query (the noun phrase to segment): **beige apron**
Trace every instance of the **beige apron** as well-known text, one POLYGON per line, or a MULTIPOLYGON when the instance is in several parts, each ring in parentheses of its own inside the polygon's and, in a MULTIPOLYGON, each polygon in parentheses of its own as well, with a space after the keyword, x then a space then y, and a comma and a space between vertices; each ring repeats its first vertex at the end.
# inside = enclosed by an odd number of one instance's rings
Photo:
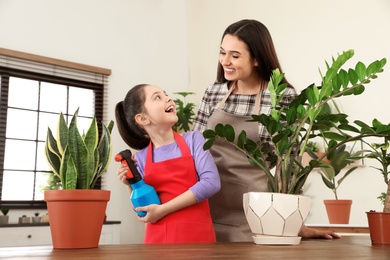
MULTIPOLYGON (((246 220, 243 208, 243 194, 250 191, 267 191, 267 179, 265 173, 259 168, 250 165, 247 158, 244 153, 235 149, 231 143, 218 138, 210 150, 217 165, 221 180, 221 190, 215 195, 209 199, 209 203, 214 226, 216 233, 217 242, 223 242, 230 241, 234 242, 253 241, 251 230, 246 220)), ((210 117, 207 124, 207 129, 214 129, 218 123, 233 125, 237 137, 241 130, 245 130, 248 138, 256 142, 260 141, 259 136, 259 122, 249 122, 245 121, 253 118, 250 116, 242 116, 224 112, 222 109, 227 99, 234 89, 235 83, 233 85, 210 117)), ((259 113, 261 92, 256 97, 255 107, 251 114, 259 113)))

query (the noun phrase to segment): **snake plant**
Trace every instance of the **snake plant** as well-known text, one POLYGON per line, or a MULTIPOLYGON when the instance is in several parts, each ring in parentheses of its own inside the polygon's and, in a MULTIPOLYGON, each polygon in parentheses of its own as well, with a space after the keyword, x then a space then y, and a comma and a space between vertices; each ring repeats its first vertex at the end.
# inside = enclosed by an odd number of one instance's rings
POLYGON ((96 182, 106 171, 110 161, 112 153, 111 133, 114 123, 111 119, 108 125, 103 124, 103 132, 99 141, 99 134, 96 116, 93 117, 88 130, 82 136, 77 126, 78 108, 72 117, 68 128, 63 113, 60 114, 55 138, 51 129, 49 127, 45 144, 45 156, 50 167, 53 173, 60 178, 62 189, 93 189, 96 182))

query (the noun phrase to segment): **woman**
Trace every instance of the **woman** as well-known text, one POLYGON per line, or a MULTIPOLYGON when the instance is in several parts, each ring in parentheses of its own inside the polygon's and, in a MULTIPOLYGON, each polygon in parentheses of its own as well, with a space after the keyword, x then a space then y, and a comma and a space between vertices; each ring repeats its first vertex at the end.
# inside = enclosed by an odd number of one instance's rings
MULTIPOLYGON (((172 127, 177 121, 176 106, 172 99, 159 87, 145 84, 141 84, 132 88, 127 94, 124 100, 118 103, 115 111, 117 126, 122 139, 132 148, 139 150, 135 156, 137 167, 145 182, 155 188, 160 199, 161 205, 154 204, 134 209, 147 213, 142 218, 137 215, 140 222, 146 223, 144 243, 177 243, 200 242, 215 242, 215 234, 212 223, 207 199, 220 190, 220 181, 216 166, 209 151, 203 151, 204 137, 197 131, 188 132, 181 135, 173 131, 172 127)), ((126 178, 128 168, 121 165, 117 172, 118 177, 128 188, 131 194, 131 189, 126 178)))
MULTIPOLYGON (((255 20, 241 20, 229 26, 223 34, 221 43, 216 82, 206 89, 195 120, 194 129, 202 132, 206 129, 214 129, 217 123, 232 125, 238 131, 245 130, 248 138, 258 142, 266 142, 271 139, 264 126, 256 122, 248 122, 252 114, 269 114, 271 109, 270 94, 267 88, 268 82, 273 70, 277 68, 281 69, 270 33, 263 24, 255 20)), ((226 142, 217 140, 210 150, 216 163, 221 179, 221 190, 209 200, 212 218, 218 241, 253 241, 251 232, 244 214, 242 196, 245 192, 254 191, 267 191, 267 177, 260 169, 250 165, 245 155, 235 150, 226 142)), ((341 236, 329 231, 325 232, 309 229, 305 225, 300 232, 301 237, 314 238, 338 238, 341 236)), ((287 79, 282 79, 288 86, 283 101, 287 103, 291 102, 298 95, 287 79)))

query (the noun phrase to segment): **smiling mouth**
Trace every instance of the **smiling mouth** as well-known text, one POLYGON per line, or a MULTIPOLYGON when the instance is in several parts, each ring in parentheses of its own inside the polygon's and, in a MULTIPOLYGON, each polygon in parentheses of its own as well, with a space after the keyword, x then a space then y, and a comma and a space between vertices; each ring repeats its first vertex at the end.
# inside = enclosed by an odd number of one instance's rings
POLYGON ((172 105, 168 107, 165 111, 165 112, 169 113, 170 112, 174 112, 174 106, 172 105))
POLYGON ((227 72, 234 72, 234 69, 231 69, 225 68, 223 69, 227 72))

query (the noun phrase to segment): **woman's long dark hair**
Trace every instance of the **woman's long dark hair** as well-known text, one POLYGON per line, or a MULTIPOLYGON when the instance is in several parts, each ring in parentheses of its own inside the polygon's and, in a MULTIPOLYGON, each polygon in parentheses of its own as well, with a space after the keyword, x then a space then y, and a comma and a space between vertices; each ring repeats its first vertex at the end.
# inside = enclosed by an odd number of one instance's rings
POLYGON ((138 150, 142 149, 148 145, 150 141, 149 137, 143 128, 138 125, 135 120, 135 115, 143 112, 144 105, 145 101, 145 95, 144 88, 149 84, 139 84, 129 90, 124 100, 118 103, 115 108, 115 112, 116 124, 120 135, 126 144, 130 147, 134 149, 138 150))
MULTIPOLYGON (((258 61, 257 72, 263 82, 268 82, 272 74, 272 71, 277 68, 282 72, 282 70, 276 53, 272 38, 266 26, 257 20, 243 19, 230 25, 223 34, 221 41, 221 43, 225 35, 229 35, 236 36, 247 45, 251 57, 258 61)), ((216 83, 221 83, 228 82, 224 76, 224 71, 222 66, 218 61, 217 76, 216 83)), ((285 78, 283 82, 288 84, 288 86, 292 87, 285 78)))

